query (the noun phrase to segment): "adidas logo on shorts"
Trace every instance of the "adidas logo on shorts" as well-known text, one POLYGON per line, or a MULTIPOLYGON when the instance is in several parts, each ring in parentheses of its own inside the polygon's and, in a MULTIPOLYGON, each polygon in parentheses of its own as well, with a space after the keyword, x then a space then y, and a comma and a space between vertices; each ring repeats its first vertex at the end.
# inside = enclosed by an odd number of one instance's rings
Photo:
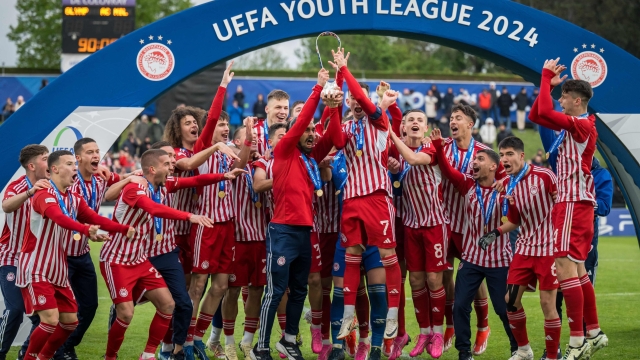
POLYGON ((443 265, 442 261, 439 261, 437 265, 438 266, 442 266, 443 265))
POLYGON ((386 239, 383 243, 387 244, 392 242, 391 241, 390 239, 386 239))
POLYGON ((431 311, 435 313, 439 313, 441 311, 436 307, 434 307, 431 311))

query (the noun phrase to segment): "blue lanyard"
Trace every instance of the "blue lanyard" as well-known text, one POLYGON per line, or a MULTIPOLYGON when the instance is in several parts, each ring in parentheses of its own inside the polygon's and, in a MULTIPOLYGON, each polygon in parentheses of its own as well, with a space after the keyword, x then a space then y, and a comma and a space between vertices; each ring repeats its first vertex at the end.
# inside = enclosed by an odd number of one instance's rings
MULTIPOLYGON (((158 204, 161 204, 161 201, 160 186, 154 191, 153 185, 148 181, 149 189, 151 194, 151 198, 158 204)), ((154 217, 154 221, 156 236, 156 240, 160 240, 162 236, 162 219, 159 217, 154 217)))
MULTIPOLYGON (((518 173, 516 177, 510 180, 506 190, 506 195, 508 196, 512 195, 513 191, 519 182, 526 173, 529 167, 529 166, 525 161, 523 169, 518 173)), ((505 216, 508 214, 508 199, 505 197, 502 204, 502 215, 505 216)))
POLYGON ((271 149, 271 147, 268 142, 269 138, 269 130, 267 122, 267 119, 264 119, 263 126, 264 139, 266 147, 269 149, 271 149))
POLYGON ((357 121, 354 119, 352 123, 352 132, 353 134, 356 139, 357 150, 361 153, 364 145, 364 122, 363 124, 364 119, 357 121), (358 127, 357 132, 356 130, 356 126, 358 127))
POLYGON ((333 181, 336 190, 342 192, 346 183, 348 177, 347 175, 346 164, 343 150, 339 150, 334 157, 331 164, 333 168, 332 171, 333 174, 332 177, 335 181, 333 181))
POLYGON ((488 231, 487 227, 495 206, 497 194, 499 193, 495 190, 493 190, 490 201, 488 206, 485 211, 484 201, 480 187, 476 181, 476 194, 477 200, 481 209, 482 217, 483 215, 484 229, 485 233, 488 231))
MULTIPOLYGON (((227 172, 227 162, 226 155, 222 153, 222 159, 219 166, 218 173, 223 174, 227 172)), ((224 192, 225 190, 225 184, 226 180, 222 180, 224 181, 219 182, 219 188, 220 192, 224 192)))
POLYGON ((29 191, 33 186, 31 182, 25 174, 25 180, 27 184, 28 188, 29 191))
POLYGON ((475 141, 472 136, 470 144, 464 159, 460 167, 459 160, 458 148, 456 142, 452 140, 452 150, 456 167, 461 173, 466 174, 469 162, 474 153, 475 141))
POLYGON ((246 182, 247 182, 247 186, 249 190, 251 198, 254 204, 258 202, 259 196, 253 189, 252 182, 252 177, 254 176, 255 172, 255 168, 251 168, 251 175, 247 174, 245 174, 246 182))
POLYGON ((82 191, 84 199, 92 210, 97 211, 96 204, 97 193, 96 188, 96 180, 94 176, 91 176, 91 190, 92 192, 90 197, 84 180, 79 170, 77 174, 78 176, 80 181, 79 181, 82 191))
POLYGON ((319 170, 316 162, 314 158, 310 158, 303 154, 302 153, 302 158, 305 164, 307 171, 312 182, 313 182, 314 189, 317 193, 322 188, 322 183, 319 170))
MULTIPOLYGON (((405 167, 400 174, 398 181, 401 183, 402 183, 404 178, 408 172, 410 170, 411 166, 408 162, 405 161, 404 165, 405 167)), ((418 153, 422 150, 423 146, 421 145, 419 148, 414 151, 414 153, 418 153)))
MULTIPOLYGON (((550 156, 550 154, 556 152, 560 146, 564 139, 566 134, 566 130, 562 130, 554 141, 551 147, 547 153, 546 152, 546 156, 547 160, 550 156)), ((588 113, 584 113, 577 117, 580 118, 586 118, 588 117, 588 113)))
MULTIPOLYGON (((60 208, 65 216, 72 218, 73 221, 76 221, 76 213, 73 207, 73 199, 71 195, 71 191, 69 189, 67 192, 67 196, 69 204, 70 210, 67 206, 64 201, 60 192, 52 180, 49 180, 56 195, 57 200, 60 208)), ((75 234, 78 232, 73 231, 75 241, 80 239, 80 237, 76 238, 75 234)))

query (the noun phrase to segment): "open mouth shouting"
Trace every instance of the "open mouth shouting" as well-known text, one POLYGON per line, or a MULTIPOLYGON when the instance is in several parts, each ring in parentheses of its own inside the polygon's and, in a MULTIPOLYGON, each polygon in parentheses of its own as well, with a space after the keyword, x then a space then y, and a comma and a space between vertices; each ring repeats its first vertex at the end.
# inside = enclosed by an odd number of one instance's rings
POLYGON ((310 148, 313 146, 314 142, 314 137, 312 136, 310 136, 306 139, 305 144, 306 146, 310 148))
POLYGON ((99 159, 97 159, 90 162, 91 166, 91 167, 94 172, 98 170, 99 163, 99 159))
POLYGON ((193 136, 197 137, 198 135, 198 129, 197 127, 193 127, 190 131, 190 134, 193 136))
POLYGON ((480 167, 476 165, 473 165, 472 170, 473 168, 473 174, 476 175, 479 173, 480 169, 480 167))
POLYGON ((410 128, 410 130, 414 132, 418 132, 420 131, 420 127, 417 125, 412 125, 410 128))
POLYGON ((454 137, 458 135, 459 133, 459 129, 457 124, 452 124, 450 125, 451 135, 454 137))
POLYGON ((277 122, 281 123, 285 123, 287 121, 288 115, 287 113, 279 113, 276 115, 277 121, 277 122))
POLYGON ((503 163, 503 166, 506 172, 509 173, 511 172, 512 167, 511 165, 507 163, 503 163))

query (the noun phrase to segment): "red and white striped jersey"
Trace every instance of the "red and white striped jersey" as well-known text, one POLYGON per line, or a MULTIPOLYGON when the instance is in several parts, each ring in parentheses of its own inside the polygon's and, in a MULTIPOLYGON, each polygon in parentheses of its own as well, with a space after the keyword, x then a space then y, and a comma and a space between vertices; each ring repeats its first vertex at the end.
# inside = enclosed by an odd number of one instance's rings
MULTIPOLYGON (((254 166, 262 168, 266 173, 267 179, 273 179, 273 158, 266 160, 263 158, 261 158, 254 162, 254 166)), ((263 193, 265 200, 265 210, 267 211, 268 219, 272 219, 274 215, 274 209, 275 207, 273 195, 273 191, 272 189, 263 193)))
POLYGON ((335 233, 340 231, 339 197, 336 193, 336 189, 331 180, 323 185, 322 189, 324 194, 320 197, 314 194, 314 198, 316 213, 315 215, 316 221, 314 222, 317 228, 317 233, 335 233))
POLYGON ((264 156, 268 149, 268 145, 267 141, 268 135, 268 126, 267 119, 258 119, 258 121, 254 124, 254 128, 257 132, 257 147, 258 153, 262 156, 264 156))
POLYGON ((556 202, 566 202, 589 201, 596 205, 593 177, 591 173, 591 167, 593 159, 593 155, 596 149, 597 131, 595 127, 595 116, 592 114, 587 117, 576 117, 566 116, 574 123, 571 129, 566 131, 564 139, 558 149, 557 163, 558 195, 556 202))
MULTIPOLYGON (((199 215, 207 216, 215 222, 225 222, 234 219, 233 194, 233 182, 229 180, 225 180, 215 184, 204 186, 201 190, 198 203, 199 215), (224 184, 224 197, 221 198, 219 195, 222 191, 221 184, 224 184)), ((217 151, 203 164, 198 169, 200 174, 206 174, 225 173, 229 171, 233 164, 233 160, 225 157, 221 152, 217 151), (226 166, 223 164, 226 158, 226 166), (220 168, 221 163, 224 166, 220 168)))
MULTIPOLYGON (((198 200, 198 196, 196 188, 188 188, 186 189, 181 189, 177 191, 172 195, 173 199, 171 202, 171 206, 177 210, 192 213, 196 212, 198 200)), ((175 235, 186 235, 190 234, 191 228, 191 223, 188 221, 175 221, 175 235)), ((176 155, 176 161, 186 158, 191 158, 193 155, 193 151, 183 148, 174 148, 176 155)), ((176 177, 190 177, 198 175, 198 169, 187 171, 182 171, 176 168, 174 175, 176 177)))
MULTIPOLYGON (((402 220, 404 225, 411 228, 429 227, 450 222, 445 214, 441 189, 442 175, 435 156, 435 150, 430 142, 423 146, 421 152, 432 156, 432 163, 429 165, 411 166, 407 172, 403 180, 402 205, 402 220)), ((397 152, 394 146, 392 154, 399 159, 401 166, 400 171, 402 172, 408 164, 397 152)))
MULTIPOLYGON (((162 218, 162 232, 163 238, 161 241, 157 241, 151 236, 149 243, 148 257, 152 257, 157 256, 171 252, 177 247, 175 237, 176 233, 175 228, 176 224, 183 221, 162 218)), ((164 187, 161 187, 161 194, 162 204, 169 207, 176 208, 175 204, 177 193, 184 189, 175 190, 181 178, 168 176, 164 187)), ((191 224, 188 220, 187 223, 191 224)))
POLYGON ((266 206, 265 194, 255 194, 258 199, 252 199, 252 190, 249 188, 253 186, 253 166, 249 164, 244 168, 249 174, 244 174, 238 177, 234 180, 233 195, 235 222, 235 235, 236 241, 264 241, 266 237, 266 227, 267 225, 265 204, 266 206))
MULTIPOLYGON (((96 180, 96 209, 91 209, 98 213, 105 194, 109 187, 120 181, 120 176, 117 174, 112 172, 110 178, 105 181, 98 175, 92 175, 96 180)), ((68 239, 68 243, 67 256, 80 256, 90 252, 89 239, 83 235, 81 241, 72 241, 72 238, 68 239)), ((89 179, 84 182, 88 197, 85 197, 83 190, 80 184, 80 176, 77 176, 75 181, 71 188, 72 191, 78 196, 84 199, 89 206, 92 192, 92 181, 89 179)), ((72 235, 70 232, 69 234, 70 238, 72 235)))
MULTIPOLYGON (((16 285, 20 287, 24 287, 33 282, 49 282, 54 285, 64 287, 68 285, 67 241, 72 241, 72 232, 58 225, 51 219, 43 215, 49 206, 59 206, 58 200, 53 189, 37 191, 32 200, 32 205, 30 213, 29 226, 19 257, 16 285)), ((63 195, 64 206, 71 212, 78 214, 81 198, 72 192, 67 195, 63 195)))
MULTIPOLYGON (((5 214, 5 222, 2 233, 0 237, 0 266, 17 266, 18 256, 20 252, 27 229, 29 221, 29 216, 31 209, 31 199, 27 199, 15 212, 5 214)), ((28 191, 28 186, 25 174, 8 185, 4 195, 3 201, 28 191)))
POLYGON ((507 234, 502 235, 493 243, 487 247, 487 250, 482 250, 478 245, 478 241, 485 233, 501 226, 501 219, 502 213, 500 204, 503 198, 503 194, 499 194, 496 198, 496 202, 493 211, 490 216, 486 231, 484 224, 484 213, 489 205, 493 191, 493 188, 480 187, 485 209, 481 209, 476 193, 476 183, 471 176, 467 175, 461 192, 465 201, 461 217, 465 219, 464 223, 462 259, 479 266, 492 268, 509 266, 512 256, 512 252, 510 242, 507 234))
MULTIPOLYGON (((464 212, 463 208, 465 200, 463 196, 455 188, 447 178, 442 178, 443 199, 447 217, 451 220, 451 232, 462 233, 464 228, 464 221, 462 221, 464 212)), ((459 164, 455 163, 452 144, 454 140, 450 138, 445 139, 444 152, 451 165, 463 174, 471 175, 473 171, 472 166, 472 161, 479 149, 488 149, 487 146, 475 140, 474 149, 474 153, 471 157, 466 170, 460 168, 467 153, 467 149, 458 148, 458 154, 459 164)), ((502 179, 505 175, 504 170, 500 174, 496 174, 497 179, 502 179)))
MULTIPOLYGON (((364 125, 364 142, 361 156, 357 156, 357 146, 356 135, 360 130, 356 122, 355 131, 353 126, 354 120, 348 121, 342 125, 342 131, 347 135, 347 141, 343 150, 345 155, 346 164, 348 175, 344 190, 344 200, 356 197, 364 196, 375 192, 379 190, 386 192, 387 196, 391 197, 391 186, 387 170, 389 141, 389 129, 384 127, 376 126, 374 121, 369 120, 367 115, 360 120, 364 125)), ((382 117, 379 121, 386 121, 386 117, 382 117)))
MULTIPOLYGON (((509 204, 508 218, 511 223, 520 224, 520 230, 516 243, 515 253, 528 256, 553 256, 553 227, 551 213, 554 203, 552 194, 557 191, 557 182, 555 174, 551 171, 541 167, 530 165, 530 170, 515 187, 512 194, 515 204, 509 204)), ((513 177, 505 181, 505 189, 513 177)))

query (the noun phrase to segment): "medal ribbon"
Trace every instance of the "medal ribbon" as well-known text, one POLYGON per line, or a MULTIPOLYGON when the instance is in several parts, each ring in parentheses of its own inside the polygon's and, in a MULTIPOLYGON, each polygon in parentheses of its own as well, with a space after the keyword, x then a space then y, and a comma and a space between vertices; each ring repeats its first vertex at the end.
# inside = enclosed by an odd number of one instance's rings
MULTIPOLYGON (((223 174, 227 172, 227 159, 225 154, 222 154, 222 159, 219 166, 218 173, 223 174)), ((226 180, 222 180, 224 181, 219 182, 219 191, 225 192, 225 186, 226 180)))
POLYGON ((264 138, 265 144, 268 149, 271 149, 271 147, 269 143, 268 144, 269 136, 269 130, 268 126, 267 121, 268 120, 264 119, 263 124, 263 128, 264 138))
POLYGON ((452 150, 454 158, 456 168, 462 173, 466 173, 468 166, 470 160, 473 155, 475 144, 475 140, 472 136, 469 147, 466 152, 465 157, 462 163, 462 166, 459 166, 459 160, 458 147, 454 139, 452 143, 452 150))
MULTIPOLYGON (((59 206, 65 216, 70 217, 74 221, 76 221, 76 213, 72 205, 73 199, 69 190, 67 192, 67 196, 70 208, 68 208, 60 192, 52 180, 49 180, 50 184, 51 184, 55 194, 58 201, 59 206)), ((72 234, 76 234, 77 232, 73 230, 72 234)))
POLYGON ((255 205, 257 201, 258 203, 259 195, 253 190, 252 181, 252 177, 254 176, 255 172, 255 168, 251 168, 251 175, 247 173, 245 176, 248 188, 250 193, 251 199, 255 205))
MULTIPOLYGON (((555 153, 558 149, 564 139, 566 134, 566 130, 562 130, 554 141, 551 147, 547 153, 547 159, 551 153, 555 153)), ((586 118, 588 117, 588 113, 584 113, 577 117, 580 118, 586 118)))
POLYGON ((476 181, 476 194, 477 200, 481 209, 481 211, 483 218, 484 226, 486 229, 495 205, 498 192, 495 190, 493 190, 490 201, 485 211, 484 202, 481 189, 476 181))
MULTIPOLYGON (((408 172, 410 170, 411 166, 408 162, 405 161, 404 165, 405 167, 400 174, 398 181, 401 183, 402 183, 404 178, 408 172)), ((418 153, 422 150, 423 146, 421 145, 419 148, 414 151, 414 153, 418 153)))
POLYGON ((27 184, 28 188, 29 191, 33 186, 33 185, 27 176, 25 176, 25 180, 27 184))
POLYGON ((362 151, 364 143, 364 122, 363 124, 364 118, 359 121, 353 120, 352 123, 352 133, 353 133, 356 140, 357 150, 358 150, 362 151), (356 130, 356 126, 358 127, 357 132, 356 130))
POLYGON ((96 201, 97 195, 96 186, 97 182, 94 176, 91 176, 91 196, 89 196, 87 188, 84 180, 79 170, 77 173, 80 181, 80 186, 82 191, 83 197, 91 209, 97 212, 96 201))
MULTIPOLYGON (((154 192, 154 188, 152 184, 148 181, 149 189, 151 194, 151 198, 158 204, 161 204, 161 202, 160 185, 154 192)), ((162 235, 162 219, 159 217, 154 217, 154 219, 155 231, 157 235, 162 235)))
MULTIPOLYGON (((516 177, 511 179, 507 187, 506 191, 506 195, 508 196, 512 195, 513 191, 519 182, 526 173, 529 167, 529 166, 525 161, 523 169, 518 173, 516 177)), ((505 195, 505 199, 503 200, 502 207, 502 213, 505 217, 508 213, 508 200, 505 195)))
POLYGON ((347 177, 346 164, 343 150, 339 150, 332 160, 332 177, 334 185, 336 188, 336 190, 342 191, 346 183, 348 176, 347 177))
POLYGON ((310 178, 313 183, 315 192, 322 188, 322 183, 317 163, 314 158, 310 158, 303 154, 302 153, 302 158, 305 164, 308 173, 310 178))

